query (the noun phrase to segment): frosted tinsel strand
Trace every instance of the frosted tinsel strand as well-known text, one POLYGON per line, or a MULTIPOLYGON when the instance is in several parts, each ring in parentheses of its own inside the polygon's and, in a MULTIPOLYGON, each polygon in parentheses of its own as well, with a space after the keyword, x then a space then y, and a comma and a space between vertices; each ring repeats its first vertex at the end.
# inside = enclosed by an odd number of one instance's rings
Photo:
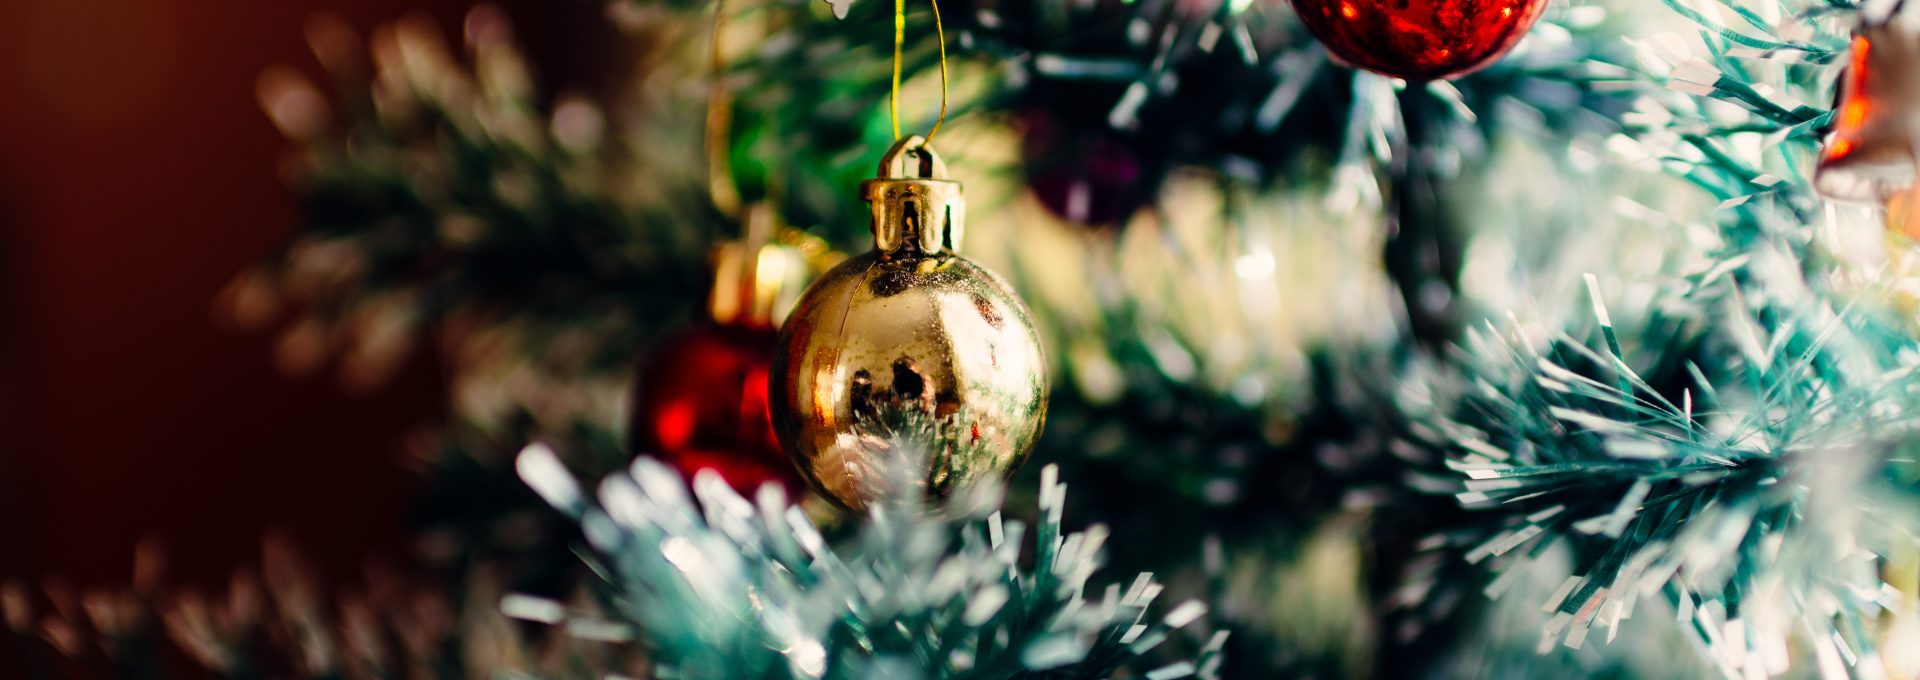
POLYGON ((1877 615, 1879 606, 1851 595, 1881 589, 1873 558, 1909 539, 1915 500, 1898 483, 1899 451, 1912 449, 1920 419, 1920 393, 1911 379, 1918 347, 1906 339, 1874 337, 1887 350, 1858 354, 1858 328, 1782 331, 1766 341, 1771 350, 1753 356, 1724 346, 1717 351, 1748 359, 1724 372, 1728 383, 1696 382, 1670 401, 1613 354, 1561 337, 1544 352, 1500 338, 1477 345, 1491 358, 1464 367, 1481 388, 1459 398, 1454 418, 1436 420, 1430 433, 1450 443, 1450 467, 1467 477, 1461 503, 1498 512, 1505 520, 1435 538, 1494 572, 1485 592, 1495 597, 1558 540, 1568 541, 1581 557, 1544 609, 1552 613, 1542 643, 1580 647, 1592 627, 1606 627, 1609 641, 1641 595, 1665 591, 1717 660, 1737 666, 1786 642, 1785 630, 1766 640, 1755 627, 1763 620, 1814 625, 1818 641, 1845 639, 1863 657, 1877 642, 1854 628, 1877 615), (1868 360, 1877 369, 1848 375, 1833 365, 1868 360), (1726 628, 1744 618, 1750 639, 1728 639, 1726 628), (1801 610, 1802 602, 1820 603, 1830 611, 1801 610), (1827 558, 1807 562, 1801 549, 1827 558), (1630 387, 1612 385, 1609 377, 1621 377, 1630 387), (1752 595, 1771 587, 1772 599, 1752 595))
MULTIPOLYGON (((1163 588, 1144 573, 1125 588, 1115 584, 1087 593, 1108 533, 1102 526, 1063 535, 1060 524, 1065 489, 1051 467, 1043 472, 1036 556, 1030 570, 1018 566, 1024 524, 1004 520, 997 510, 997 488, 968 495, 930 514, 915 500, 876 507, 844 545, 829 545, 811 521, 772 484, 748 501, 708 471, 696 475, 690 487, 670 468, 644 457, 627 472, 609 477, 589 497, 547 447, 537 444, 523 451, 518 464, 524 479, 549 503, 579 520, 619 615, 648 646, 660 672, 678 677, 914 677, 937 678, 1102 677, 1140 660, 1205 613, 1205 605, 1191 601, 1150 617, 1149 608, 1163 588)), ((1214 634, 1193 660, 1135 670, 1150 678, 1214 677, 1225 632, 1214 634)), ((558 607, 519 597, 510 609, 547 621, 558 607)))
MULTIPOLYGON (((1823 66, 1844 42, 1844 6, 1789 4, 1762 10, 1672 2, 1683 16, 1705 24, 1701 57, 1667 36, 1644 40, 1641 64, 1655 86, 1634 114, 1634 134, 1612 145, 1625 160, 1655 159, 1722 202, 1710 219, 1709 260, 1699 271, 1665 287, 1634 328, 1680 333, 1627 346, 1684 348, 1681 362, 1627 357, 1596 277, 1588 277, 1597 337, 1492 329, 1470 337, 1456 375, 1409 392, 1420 436, 1448 451, 1448 467, 1465 478, 1457 496, 1463 506, 1490 513, 1483 526, 1437 533, 1430 542, 1492 572, 1484 592, 1497 599, 1528 569, 1562 546, 1572 549, 1571 571, 1546 601, 1541 649, 1583 646, 1598 628, 1611 640, 1643 596, 1659 593, 1672 603, 1683 627, 1728 676, 1762 677, 1786 673, 1795 660, 1827 677, 1883 675, 1884 621, 1905 616, 1884 594, 1900 592, 1884 575, 1912 550, 1920 502, 1911 483, 1911 457, 1920 442, 1920 345, 1884 304, 1834 285, 1851 266, 1829 235, 1847 229, 1807 188, 1807 151, 1829 114, 1815 102, 1831 79, 1823 66)), ((1415 582, 1406 592, 1411 605, 1428 586, 1415 582)))

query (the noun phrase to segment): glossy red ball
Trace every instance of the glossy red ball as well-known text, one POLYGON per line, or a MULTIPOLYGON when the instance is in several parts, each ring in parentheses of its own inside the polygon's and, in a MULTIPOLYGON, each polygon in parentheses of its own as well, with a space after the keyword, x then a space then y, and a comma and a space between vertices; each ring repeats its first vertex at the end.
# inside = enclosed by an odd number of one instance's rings
POLYGON ((1416 82, 1459 77, 1486 66, 1516 45, 1541 15, 1548 0, 1292 0, 1300 20, 1339 62, 1389 76, 1416 82))
POLYGON ((1082 226, 1101 227, 1123 224, 1153 193, 1138 153, 1121 139, 1104 133, 1103 126, 1078 128, 1063 122, 1060 117, 1043 109, 1035 109, 1020 113, 1015 124, 1022 134, 1024 156, 1029 159, 1026 170, 1028 185, 1036 199, 1054 215, 1082 226))
POLYGON ((775 437, 768 408, 767 391, 769 370, 776 339, 775 330, 725 325, 700 326, 664 346, 641 375, 631 428, 636 453, 656 456, 677 466, 689 479, 700 469, 712 469, 739 492, 751 496, 764 481, 783 483, 790 492, 800 490, 798 474, 775 437))

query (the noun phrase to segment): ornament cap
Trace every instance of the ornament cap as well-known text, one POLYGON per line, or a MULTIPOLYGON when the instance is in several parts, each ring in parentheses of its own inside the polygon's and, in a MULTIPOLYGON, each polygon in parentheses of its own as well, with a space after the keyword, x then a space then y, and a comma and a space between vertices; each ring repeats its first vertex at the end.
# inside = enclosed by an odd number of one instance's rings
POLYGON ((923 137, 915 135, 898 140, 881 159, 875 178, 861 183, 861 196, 871 204, 871 226, 876 250, 883 259, 931 255, 958 250, 963 235, 965 206, 960 182, 946 179, 946 165, 923 137), (909 172, 909 161, 915 168, 909 172))
POLYGON ((777 328, 792 308, 810 276, 810 268, 804 253, 798 248, 776 242, 777 216, 771 205, 759 203, 747 207, 743 215, 746 233, 743 239, 723 242, 713 248, 714 277, 709 297, 709 315, 719 324, 771 329, 777 328))

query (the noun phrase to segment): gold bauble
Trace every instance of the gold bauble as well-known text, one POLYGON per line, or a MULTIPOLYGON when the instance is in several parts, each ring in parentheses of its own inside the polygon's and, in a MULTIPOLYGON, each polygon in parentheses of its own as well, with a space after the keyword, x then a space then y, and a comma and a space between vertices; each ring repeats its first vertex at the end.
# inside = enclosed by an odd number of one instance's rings
POLYGON ((956 253, 965 220, 960 183, 945 179, 945 165, 923 139, 914 135, 895 144, 881 162, 878 178, 862 183, 862 194, 871 204, 875 249, 838 265, 809 287, 783 326, 772 370, 769 398, 777 435, 803 476, 819 493, 845 509, 862 512, 872 503, 916 496, 937 500, 986 479, 1003 480, 1021 468, 1040 433, 1045 417, 1048 389, 1044 353, 1028 309, 1006 283, 986 269, 956 253), (917 160, 917 173, 908 175, 908 160, 917 160))

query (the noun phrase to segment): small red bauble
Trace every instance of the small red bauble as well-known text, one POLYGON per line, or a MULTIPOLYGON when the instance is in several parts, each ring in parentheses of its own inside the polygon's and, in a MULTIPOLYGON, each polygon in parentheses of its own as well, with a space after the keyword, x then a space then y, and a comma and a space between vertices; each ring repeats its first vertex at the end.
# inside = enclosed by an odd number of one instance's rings
POLYGON ((1102 227, 1124 223, 1152 194, 1140 157, 1120 139, 1103 133, 1097 128, 1089 132, 1072 129, 1057 117, 1042 109, 1035 109, 1021 114, 1017 120, 1022 134, 1024 156, 1030 160, 1026 169, 1028 185, 1038 201, 1056 216, 1084 226, 1102 227))
POLYGON ((631 431, 639 453, 653 454, 678 467, 689 479, 700 469, 712 469, 739 492, 750 495, 763 483, 776 480, 792 492, 800 488, 797 472, 779 445, 771 425, 767 401, 768 373, 776 337, 774 329, 711 323, 697 327, 665 346, 642 376, 631 431))
POLYGON ((1548 0, 1292 0, 1300 20, 1337 60, 1355 67, 1406 80, 1423 81, 1455 78, 1486 66, 1513 47, 1539 18, 1548 0))

